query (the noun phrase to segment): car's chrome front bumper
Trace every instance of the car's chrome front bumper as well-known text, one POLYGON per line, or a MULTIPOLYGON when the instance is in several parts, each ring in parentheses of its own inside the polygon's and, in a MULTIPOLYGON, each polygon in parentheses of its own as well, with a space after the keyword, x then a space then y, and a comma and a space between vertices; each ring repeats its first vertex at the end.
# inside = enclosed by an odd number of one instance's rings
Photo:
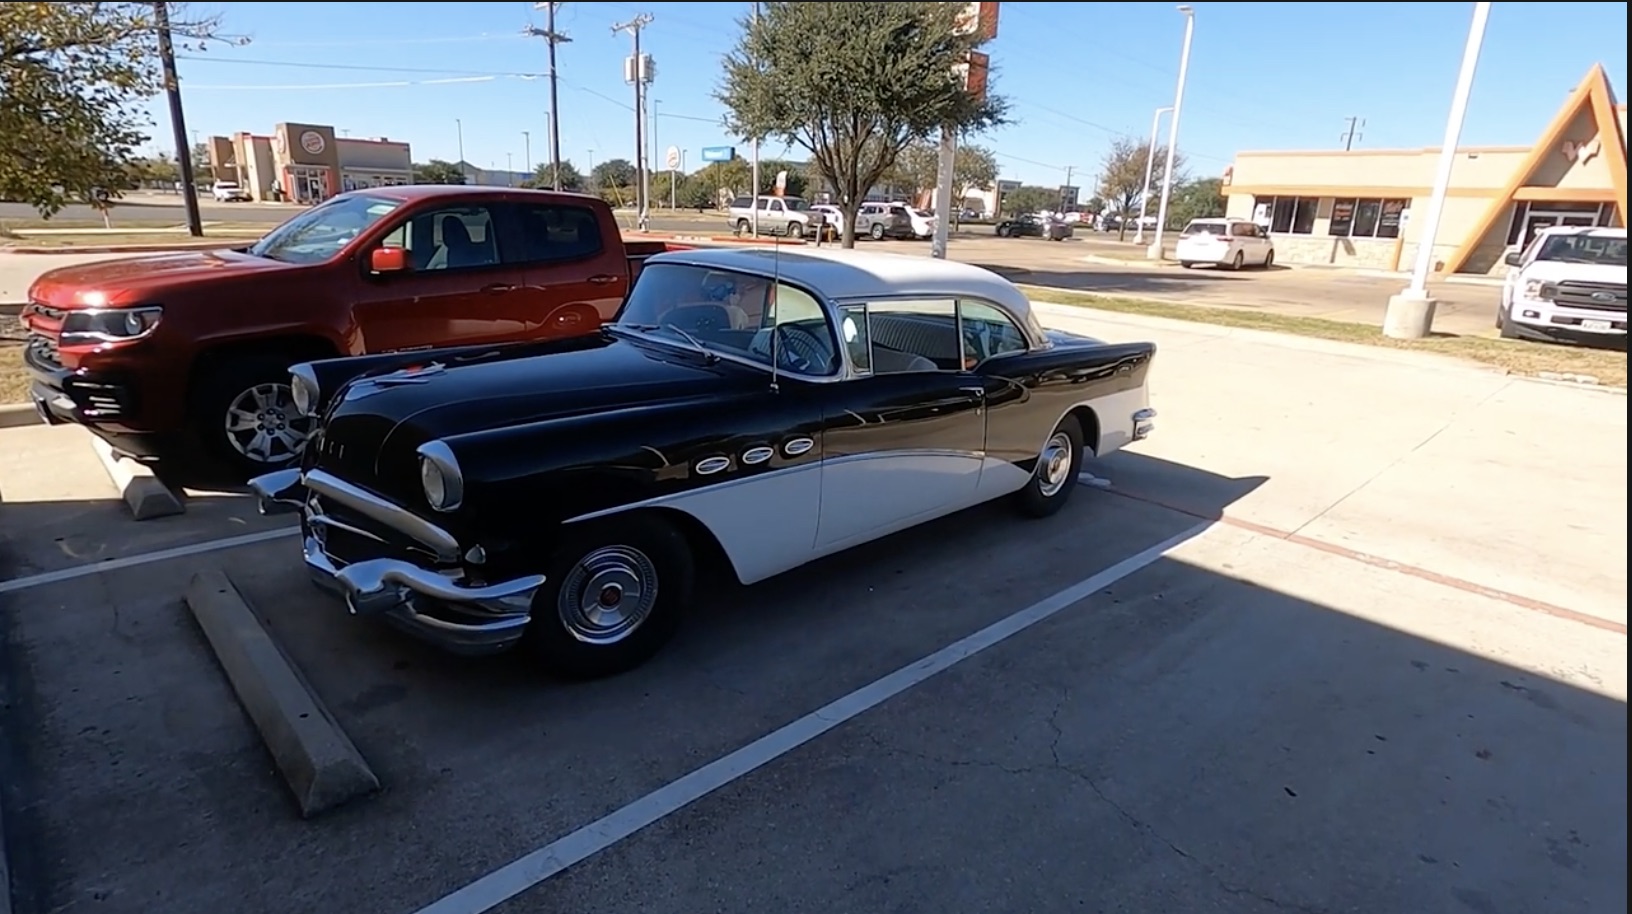
POLYGON ((339 502, 381 524, 443 552, 456 538, 404 509, 315 470, 310 477, 294 469, 258 476, 249 483, 263 514, 301 512, 303 516, 303 556, 310 578, 322 589, 343 599, 353 614, 379 616, 402 630, 456 654, 486 654, 504 650, 517 643, 530 619, 532 597, 545 582, 543 575, 528 575, 492 584, 471 585, 450 574, 394 558, 379 558, 342 564, 329 557, 316 530, 338 522, 308 509, 311 492, 339 502))

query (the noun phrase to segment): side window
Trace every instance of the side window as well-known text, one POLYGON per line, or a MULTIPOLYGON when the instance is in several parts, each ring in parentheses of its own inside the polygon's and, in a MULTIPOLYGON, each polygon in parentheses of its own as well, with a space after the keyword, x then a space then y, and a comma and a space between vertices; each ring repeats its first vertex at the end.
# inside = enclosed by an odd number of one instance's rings
POLYGON ((985 302, 961 300, 958 305, 962 328, 964 367, 971 368, 987 359, 1009 353, 1026 351, 1029 347, 1025 336, 1009 316, 999 308, 985 302))
POLYGON ((753 203, 751 198, 746 196, 740 196, 733 199, 730 207, 736 209, 747 209, 752 207, 753 203))
POLYGON ((772 207, 773 199, 769 197, 763 197, 758 199, 758 208, 763 211, 769 211, 772 207))
POLYGON ((870 347, 870 368, 876 374, 915 371, 956 370, 962 368, 961 347, 957 332, 957 305, 952 299, 927 299, 923 300, 890 300, 870 303, 867 307, 867 334, 870 347))
POLYGON ((493 217, 487 206, 449 207, 417 213, 384 238, 383 245, 407 248, 413 271, 422 272, 477 268, 496 265, 500 263, 493 217))
POLYGON ((843 345, 856 372, 861 373, 872 373, 871 345, 867 309, 865 304, 853 304, 840 307, 840 325, 839 329, 843 345))
POLYGON ((506 244, 506 261, 514 263, 545 263, 569 261, 590 257, 601 253, 604 245, 601 228, 593 210, 581 206, 559 205, 522 204, 515 206, 517 238, 506 244))

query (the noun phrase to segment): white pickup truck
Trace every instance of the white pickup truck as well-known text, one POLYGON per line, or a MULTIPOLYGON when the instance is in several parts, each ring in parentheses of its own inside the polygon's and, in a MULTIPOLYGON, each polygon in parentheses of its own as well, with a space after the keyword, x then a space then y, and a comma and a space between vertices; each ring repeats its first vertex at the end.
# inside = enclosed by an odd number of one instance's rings
POLYGON ((1503 338, 1571 339, 1580 342, 1625 340, 1627 329, 1628 234, 1626 228, 1554 226, 1540 230, 1524 250, 1506 254, 1505 262, 1510 268, 1504 283, 1496 324, 1503 338))

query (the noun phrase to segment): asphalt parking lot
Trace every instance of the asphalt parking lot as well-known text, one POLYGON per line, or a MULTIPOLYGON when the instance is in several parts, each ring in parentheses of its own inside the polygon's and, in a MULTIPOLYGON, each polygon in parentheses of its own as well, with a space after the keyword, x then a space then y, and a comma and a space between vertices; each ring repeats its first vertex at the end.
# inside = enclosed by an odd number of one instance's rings
POLYGON ((0 430, 0 617, 4 639, 4 813, 18 914, 81 912, 435 914, 591 912, 1505 911, 1598 912, 1626 909, 1626 406, 1616 395, 1517 380, 1443 361, 1205 327, 1048 309, 1043 321, 1112 338, 1156 338, 1156 437, 1088 468, 1092 476, 1061 515, 1034 523, 987 505, 751 588, 721 588, 656 662, 616 680, 564 686, 510 660, 457 661, 349 616, 303 581, 287 519, 257 517, 241 495, 199 488, 182 518, 128 521, 73 429, 0 430), (380 776, 383 791, 316 819, 302 820, 181 599, 190 577, 206 567, 228 573, 380 776))

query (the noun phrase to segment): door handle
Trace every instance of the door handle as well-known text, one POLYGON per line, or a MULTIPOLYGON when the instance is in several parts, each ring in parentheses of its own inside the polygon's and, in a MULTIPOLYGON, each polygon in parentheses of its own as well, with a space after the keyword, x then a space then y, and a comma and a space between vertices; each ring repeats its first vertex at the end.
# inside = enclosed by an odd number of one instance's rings
POLYGON ((600 274, 589 277, 588 281, 593 284, 601 285, 610 284, 618 281, 619 277, 611 274, 600 274))
POLYGON ((978 398, 983 397, 986 391, 984 387, 978 386, 959 387, 960 392, 974 396, 978 398))
POLYGON ((505 283, 494 283, 486 286, 482 287, 481 292, 489 294, 495 294, 513 291, 516 289, 516 285, 505 283))

